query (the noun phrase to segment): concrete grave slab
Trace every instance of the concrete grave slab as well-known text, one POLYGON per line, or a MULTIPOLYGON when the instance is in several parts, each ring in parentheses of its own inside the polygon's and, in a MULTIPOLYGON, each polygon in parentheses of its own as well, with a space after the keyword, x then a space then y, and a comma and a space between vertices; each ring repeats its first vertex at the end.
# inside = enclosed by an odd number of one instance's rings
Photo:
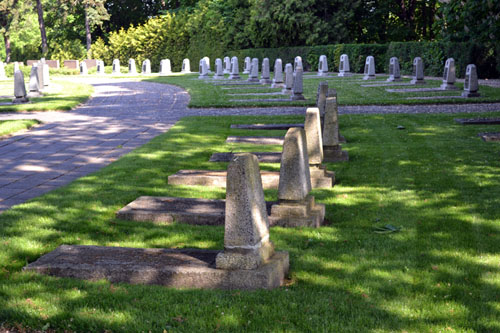
POLYGON ((260 136, 230 136, 226 139, 226 143, 241 143, 248 144, 269 145, 282 145, 284 140, 284 137, 280 137, 260 136))
POLYGON ((232 124, 230 128, 237 129, 262 130, 287 130, 292 127, 304 127, 304 124, 287 124, 283 123, 285 124, 232 124))
POLYGON ((291 102, 294 101, 289 98, 287 99, 276 98, 274 99, 233 99, 229 101, 232 102, 291 102))
POLYGON ((455 121, 463 125, 493 125, 500 124, 500 118, 456 118, 455 121))
POLYGON ((494 141, 500 141, 500 132, 489 132, 487 133, 479 133, 478 136, 480 137, 485 141, 489 142, 494 141))
MULTIPOLYGON (((252 152, 250 153, 257 156, 259 162, 264 163, 280 163, 281 159, 281 152, 252 152)), ((241 154, 241 152, 224 152, 222 153, 214 153, 210 158, 209 162, 228 162, 232 160, 236 154, 241 154)))

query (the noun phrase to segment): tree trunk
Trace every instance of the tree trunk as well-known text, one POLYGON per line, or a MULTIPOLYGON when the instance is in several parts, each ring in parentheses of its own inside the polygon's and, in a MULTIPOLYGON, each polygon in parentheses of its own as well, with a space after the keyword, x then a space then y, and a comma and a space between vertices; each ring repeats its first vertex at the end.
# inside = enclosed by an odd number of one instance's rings
POLYGON ((85 21, 86 39, 86 44, 87 54, 87 58, 90 58, 91 40, 91 35, 89 22, 88 13, 88 3, 86 3, 85 6, 85 21))
POLYGON ((43 11, 42 7, 41 0, 36 0, 37 2, 37 11, 38 15, 39 27, 41 35, 42 47, 42 54, 45 56, 48 52, 48 46, 46 33, 44 20, 43 15, 43 11))
POLYGON ((10 62, 11 54, 11 49, 10 40, 7 34, 6 35, 5 33, 4 38, 6 53, 6 63, 8 63, 10 62))

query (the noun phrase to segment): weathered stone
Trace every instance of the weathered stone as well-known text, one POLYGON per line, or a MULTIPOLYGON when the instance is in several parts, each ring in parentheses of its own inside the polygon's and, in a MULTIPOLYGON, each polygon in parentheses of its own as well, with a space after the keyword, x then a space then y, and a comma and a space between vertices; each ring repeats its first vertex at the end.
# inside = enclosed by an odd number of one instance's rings
POLYGON ((151 64, 149 59, 147 59, 143 61, 141 69, 141 74, 147 75, 151 74, 151 64))
POLYGON ((412 84, 417 84, 415 85, 421 84, 425 84, 424 77, 424 67, 422 59, 420 57, 416 57, 413 61, 413 66, 412 75, 413 79, 409 82, 412 84))
POLYGON ((215 74, 213 77, 213 79, 224 79, 224 69, 222 60, 219 58, 218 57, 215 61, 215 74))
POLYGON ((473 64, 469 64, 466 69, 464 86, 464 90, 462 94, 462 97, 479 97, 480 95, 478 92, 479 86, 476 66, 473 64))
POLYGON ((294 72, 296 72, 298 67, 301 67, 303 71, 303 65, 302 58, 300 56, 296 56, 294 60, 294 67, 293 65, 294 72))
POLYGON ((321 55, 319 59, 318 68, 318 76, 327 76, 328 74, 328 66, 327 59, 326 55, 321 55))
POLYGON ((99 75, 105 75, 105 69, 104 62, 102 60, 98 60, 97 63, 97 69, 96 73, 99 75))
POLYGON ((216 265, 217 269, 235 270, 242 269, 247 270, 256 269, 265 263, 273 256, 274 246, 269 238, 269 224, 257 157, 250 154, 239 154, 229 163, 227 177, 224 246, 224 251, 216 256, 216 265))
POLYGON ((241 78, 239 74, 239 69, 238 58, 235 56, 234 55, 231 59, 231 74, 229 75, 229 79, 235 79, 233 80, 239 79, 241 78))
POLYGON ((274 69, 274 79, 273 77, 271 88, 282 88, 284 87, 283 70, 282 61, 279 57, 275 60, 274 69))
POLYGON ((36 261, 24 267, 24 271, 30 271, 53 276, 84 279, 94 281, 105 279, 113 283, 150 284, 179 288, 228 289, 270 289, 278 287, 284 283, 284 277, 289 268, 289 257, 287 252, 277 252, 264 264, 254 270, 223 270, 215 268, 216 257, 222 252, 215 250, 185 249, 151 249, 74 245, 61 245, 55 250, 41 257, 36 261))
POLYGON ((7 79, 6 73, 5 70, 5 65, 1 60, 0 62, 0 80, 4 80, 7 79))
POLYGON ((160 75, 168 75, 172 74, 171 65, 170 59, 162 59, 160 62, 160 75))
POLYGON ((392 57, 391 59, 390 57, 389 70, 389 78, 386 80, 389 82, 401 81, 400 67, 399 60, 397 57, 392 57))
POLYGON ((304 127, 304 125, 299 123, 292 123, 290 124, 232 124, 229 128, 236 129, 240 129, 259 130, 287 130, 292 127, 304 127))
POLYGON ((293 74, 293 84, 292 91, 291 100, 305 100, 305 98, 303 95, 303 71, 302 67, 298 66, 297 66, 294 73, 293 74))
POLYGON ((292 89, 294 80, 293 69, 293 68, 292 64, 288 63, 285 66, 285 86, 282 92, 286 94, 290 94, 290 96, 293 92, 292 89))
MULTIPOLYGON (((256 156, 259 162, 264 163, 280 163, 281 159, 281 152, 250 152, 256 156)), ((221 153, 216 153, 212 154, 209 160, 211 162, 230 162, 236 155, 242 152, 223 152, 221 153)))
POLYGON ((350 69, 349 59, 347 54, 342 54, 340 58, 339 71, 338 76, 341 77, 345 77, 352 76, 352 72, 351 74, 350 69))
POLYGON ((487 142, 491 142, 495 141, 496 142, 500 141, 500 132, 490 132, 488 133, 479 133, 478 136, 480 136, 483 140, 487 142))
POLYGON ((319 83, 317 93, 316 106, 319 108, 320 112, 320 117, 323 117, 325 113, 326 99, 328 92, 328 83, 327 81, 323 81, 319 83))
POLYGON ((223 74, 230 74, 231 72, 231 62, 230 58, 226 56, 223 60, 224 64, 223 74))
POLYGON ((448 58, 446 61, 443 76, 443 82, 441 86, 439 87, 443 90, 456 90, 458 89, 454 84, 456 80, 456 73, 455 62, 453 58, 448 58))
POLYGON ((59 60, 45 60, 45 63, 51 68, 58 69, 60 68, 60 64, 59 60))
POLYGON ((39 62, 37 64, 36 70, 37 68, 37 74, 39 89, 39 91, 42 91, 44 88, 45 87, 44 78, 43 64, 39 62))
POLYGON ((253 58, 252 60, 250 72, 247 81, 252 82, 259 82, 258 76, 259 68, 259 63, 257 58, 253 58))
POLYGON ((342 150, 340 143, 340 138, 338 118, 338 107, 336 93, 329 92, 325 105, 326 105, 324 118, 323 139, 323 162, 339 162, 348 160, 348 153, 342 150))
POLYGON ((322 178, 325 182, 330 184, 330 187, 333 186, 335 177, 334 173, 327 171, 325 167, 321 164, 323 160, 323 147, 322 138, 320 117, 318 108, 307 108, 304 126, 307 139, 307 146, 311 178, 322 178))
POLYGON ((128 74, 131 75, 137 75, 137 71, 136 66, 135 59, 129 59, 128 64, 128 74))
POLYGON ((271 84, 272 82, 270 78, 270 69, 269 58, 264 58, 262 64, 261 80, 260 81, 261 84, 271 84))
POLYGON ((244 67, 243 74, 250 74, 251 66, 251 58, 249 57, 245 57, 244 62, 244 67))
POLYGON ((14 94, 15 98, 13 100, 13 104, 26 103, 30 101, 27 97, 25 84, 24 77, 22 71, 18 70, 14 72, 14 94))
POLYGON ((29 90, 29 97, 38 97, 42 96, 38 73, 38 63, 36 63, 32 65, 32 67, 30 73, 29 86, 28 84, 29 90))
POLYGON ((88 71, 86 63, 82 61, 80 64, 80 75, 88 75, 88 71))
POLYGON ((467 119, 461 118, 456 118, 458 119, 453 119, 460 124, 465 125, 495 125, 500 124, 500 118, 471 118, 467 119))
POLYGON ((95 59, 86 59, 82 61, 85 62, 87 67, 87 69, 89 69, 97 66, 97 60, 95 59))
POLYGON ((375 71, 375 60, 373 56, 368 56, 365 61, 364 74, 363 80, 369 80, 374 79, 376 78, 375 71))
POLYGON ((190 60, 186 58, 184 59, 183 60, 181 72, 182 73, 191 73, 190 66, 190 60))
POLYGON ((50 75, 49 68, 48 64, 44 62, 42 62, 43 79, 43 83, 44 87, 50 86, 49 85, 50 79, 50 75))
MULTIPOLYGON (((15 61, 17 62, 14 62, 14 68, 13 72, 15 73, 15 71, 20 70, 20 67, 19 62, 15 61)), ((1 74, 0 72, 0 76, 1 78, 1 74)), ((1 72, 1 68, 0 70, 1 72)))
POLYGON ((211 71, 210 58, 207 56, 206 56, 202 58, 206 63, 207 68, 207 72, 210 73, 211 71))
POLYGON ((284 141, 284 137, 280 137, 258 136, 228 136, 226 140, 227 143, 236 143, 264 145, 282 145, 284 141))
POLYGON ((199 74, 198 78, 200 79, 204 79, 208 78, 208 67, 207 63, 203 57, 199 62, 199 74))
MULTIPOLYGON (((79 61, 77 60, 64 60, 63 65, 65 68, 79 70, 80 68, 79 61)), ((28 66, 33 64, 28 61, 28 66)))
POLYGON ((112 65, 112 74, 121 74, 120 62, 119 59, 114 59, 112 65))

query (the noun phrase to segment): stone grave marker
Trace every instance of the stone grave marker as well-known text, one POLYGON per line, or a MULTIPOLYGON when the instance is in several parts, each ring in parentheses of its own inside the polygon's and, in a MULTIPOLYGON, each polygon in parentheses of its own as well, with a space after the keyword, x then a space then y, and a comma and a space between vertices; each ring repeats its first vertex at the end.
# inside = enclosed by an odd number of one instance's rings
POLYGON ((321 205, 315 204, 315 198, 309 194, 312 188, 310 174, 305 131, 301 128, 290 128, 286 133, 284 141, 280 169, 280 174, 278 192, 278 203, 272 206, 271 210, 271 214, 269 218, 273 225, 285 227, 318 227, 323 223, 325 212, 325 206, 321 205))
POLYGON ((261 80, 260 81, 261 84, 271 84, 272 82, 270 78, 270 67, 269 58, 264 58, 262 64, 261 80))
POLYGON ((215 61, 215 74, 213 77, 213 79, 224 79, 224 68, 222 60, 219 58, 218 57, 215 61))
POLYGON ((229 79, 233 79, 236 80, 241 78, 239 74, 239 69, 238 58, 235 56, 234 55, 231 59, 231 72, 229 76, 229 79))
POLYGON ((119 59, 114 59, 112 65, 112 74, 121 74, 120 63, 119 59))
POLYGON ((363 80, 369 80, 374 79, 376 78, 375 73, 375 60, 373 56, 368 56, 365 61, 364 74, 363 80))
POLYGON ((88 71, 86 63, 82 61, 80 64, 80 75, 88 75, 88 71))
POLYGON ((244 62, 244 67, 243 74, 250 74, 251 66, 251 58, 249 57, 245 57, 244 62))
POLYGON ((446 61, 443 76, 443 82, 441 86, 439 87, 443 90, 456 90, 458 89, 454 84, 456 80, 456 73, 455 62, 453 58, 448 58, 446 61))
POLYGON ((160 75, 168 75, 172 74, 171 65, 170 59, 162 59, 160 62, 160 75))
POLYGON ((44 61, 41 62, 42 66, 43 76, 43 83, 44 87, 50 86, 49 85, 50 80, 50 76, 49 65, 44 61))
POLYGON ((275 60, 273 76, 274 75, 272 82, 271 88, 282 88, 286 85, 284 85, 283 72, 282 61, 279 57, 275 60))
POLYGON ((326 100, 328 93, 328 83, 327 81, 323 81, 319 83, 317 93, 316 106, 319 108, 320 112, 320 117, 323 117, 325 113, 326 101, 326 100))
POLYGON ((303 95, 303 70, 301 66, 297 66, 294 73, 293 74, 293 84, 292 91, 291 100, 305 100, 305 98, 303 95))
POLYGON ((281 91, 285 94, 289 94, 291 95, 293 93, 292 90, 294 79, 293 71, 293 67, 292 64, 288 63, 285 66, 285 86, 283 90, 281 91))
POLYGON ((191 73, 190 66, 190 60, 186 58, 184 60, 183 58, 181 73, 191 73))
POLYGON ((147 75, 151 74, 151 64, 149 59, 147 59, 143 61, 141 69, 141 74, 147 75))
POLYGON ((98 60, 97 63, 97 69, 96 73, 99 75, 105 75, 105 69, 104 62, 102 60, 98 60))
POLYGON ((424 67, 422 59, 420 57, 416 57, 413 61, 413 65, 412 76, 413 78, 410 83, 413 84, 417 85, 421 84, 425 84, 424 77, 424 67))
POLYGON ((224 64, 224 68, 223 73, 226 74, 230 74, 231 72, 231 61, 229 57, 227 56, 223 58, 224 64))
POLYGON ((500 141, 500 132, 487 132, 485 133, 478 133, 478 136, 481 137, 482 140, 488 142, 496 142, 500 141))
POLYGON ((45 86, 44 81, 44 76, 43 65, 39 62, 38 61, 36 68, 37 77, 38 81, 38 85, 39 91, 41 91, 43 90, 45 86))
POLYGON ((250 72, 249 76, 247 81, 252 82, 259 82, 258 76, 259 68, 259 62, 257 58, 253 58, 252 60, 250 72))
POLYGON ((479 87, 478 80, 477 70, 475 65, 473 64, 469 64, 466 68, 464 87, 464 92, 463 90, 462 96, 467 98, 472 97, 479 97, 480 95, 478 92, 479 87))
MULTIPOLYGON (((20 70, 20 67, 19 62, 15 61, 17 62, 14 62, 14 74, 15 72, 15 71, 20 70)), ((0 75, 1 77, 1 73, 0 75)))
MULTIPOLYGON (((65 67, 69 69, 73 69, 78 70, 80 69, 79 61, 77 60, 64 60, 63 65, 65 67)), ((28 62, 28 66, 30 65, 28 62)))
POLYGON ((0 80, 4 80, 7 79, 6 73, 5 70, 5 65, 1 60, 0 62, 0 80))
POLYGON ((95 59, 84 59, 83 62, 85 62, 87 66, 87 69, 89 69, 97 66, 97 60, 95 59))
POLYGON ((199 62, 199 79, 204 79, 208 78, 208 69, 207 62, 202 58, 199 62))
POLYGON ((392 57, 391 59, 390 57, 389 70, 389 77, 387 80, 388 82, 392 82, 401 81, 400 67, 399 60, 397 57, 392 57))
POLYGON ((322 135, 323 133, 323 152, 324 156, 323 161, 328 162, 335 162, 348 161, 348 152, 342 150, 340 143, 341 141, 341 137, 339 132, 338 111, 337 95, 335 89, 329 89, 328 95, 325 100, 325 110, 322 135))
POLYGON ((30 101, 27 97, 25 84, 23 72, 17 69, 14 73, 14 96, 15 96, 12 102, 15 104, 26 103, 30 101))
POLYGON ((347 77, 352 76, 352 73, 350 71, 350 67, 349 58, 347 54, 342 54, 340 58, 339 71, 338 76, 341 77, 347 77))
POLYGON ((319 59, 318 70, 318 76, 327 76, 328 74, 328 68, 327 59, 326 55, 321 55, 319 59))
POLYGON ((38 97, 42 96, 41 92, 42 88, 40 84, 39 79, 40 79, 38 73, 39 72, 38 68, 39 64, 37 63, 36 63, 32 65, 32 67, 30 73, 29 86, 28 84, 29 90, 29 97, 38 97))
POLYGON ((210 62, 210 58, 207 56, 206 56, 202 58, 206 63, 207 71, 209 74, 211 71, 210 62))
POLYGON ((135 59, 129 59, 128 64, 128 70, 130 75, 137 75, 137 71, 136 66, 135 59))
POLYGON ((302 60, 301 56, 296 56, 294 60, 294 72, 296 71, 299 66, 303 69, 302 60))

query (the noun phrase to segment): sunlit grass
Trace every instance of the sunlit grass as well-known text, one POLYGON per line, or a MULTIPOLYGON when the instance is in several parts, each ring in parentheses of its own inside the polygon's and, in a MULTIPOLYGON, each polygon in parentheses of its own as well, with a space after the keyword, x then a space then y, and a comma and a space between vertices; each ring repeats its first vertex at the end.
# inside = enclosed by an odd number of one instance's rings
POLYGON ((39 123, 39 121, 31 119, 28 119, 24 120, 10 120, 0 121, 0 137, 10 135, 20 131, 28 129, 39 123))

